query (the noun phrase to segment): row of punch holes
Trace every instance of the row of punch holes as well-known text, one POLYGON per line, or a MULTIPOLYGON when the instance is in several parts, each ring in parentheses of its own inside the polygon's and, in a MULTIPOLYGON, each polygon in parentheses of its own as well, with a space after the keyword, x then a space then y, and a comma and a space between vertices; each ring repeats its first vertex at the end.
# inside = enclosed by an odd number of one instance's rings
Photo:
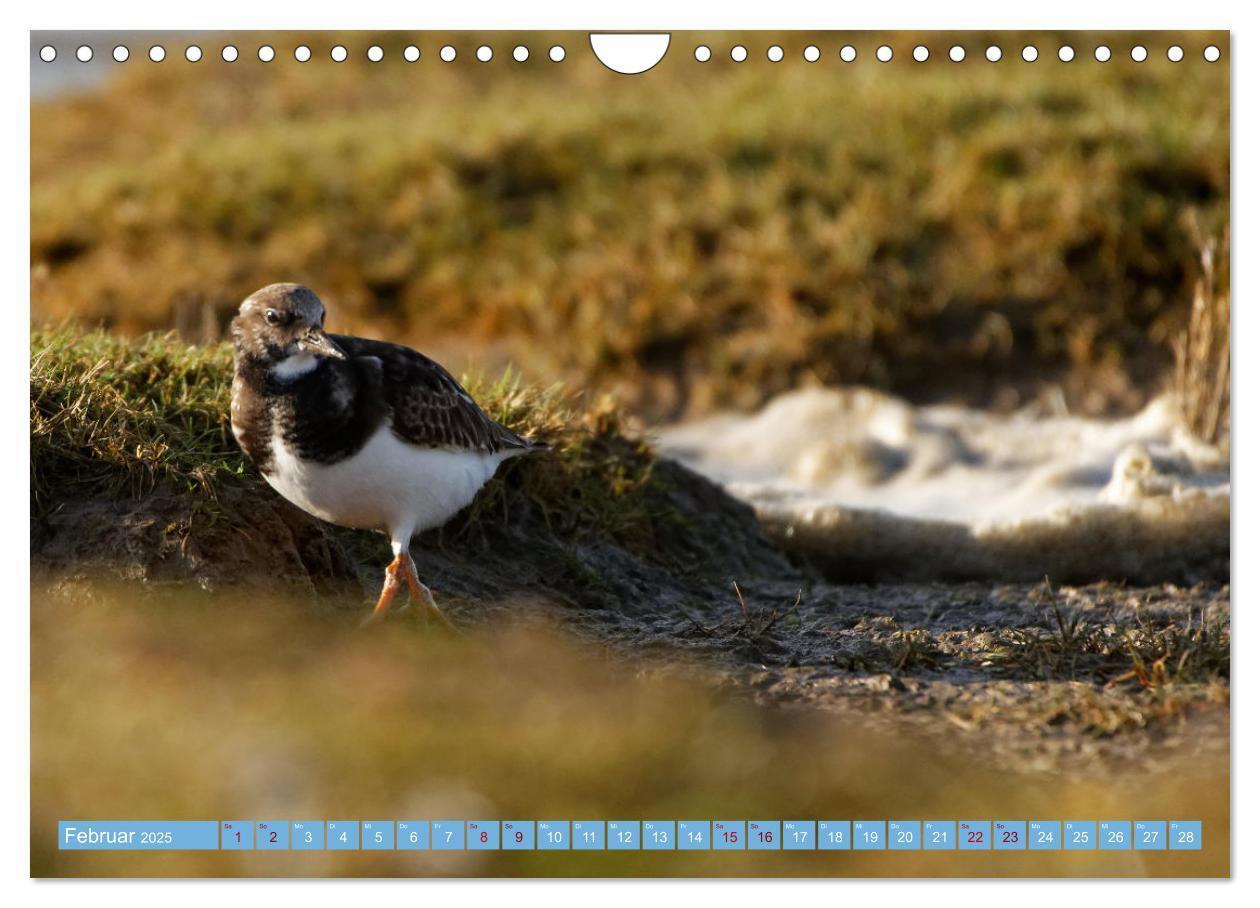
MULTIPOLYGON (((743 45, 736 44, 728 52, 732 61, 739 63, 748 59, 750 51, 743 45)), ((309 62, 314 54, 309 45, 298 45, 292 54, 297 62, 309 62)), ((874 56, 878 62, 890 62, 895 56, 891 46, 883 44, 876 49, 874 56)), ((708 45, 698 45, 693 52, 695 60, 702 63, 709 62, 714 54, 708 45)), ((195 44, 185 47, 184 56, 188 62, 199 62, 204 54, 201 47, 195 44)), ((1040 56, 1039 48, 1030 44, 1021 48, 1020 55, 1025 62, 1035 62, 1040 56)), ((225 62, 235 62, 241 54, 236 46, 228 44, 221 49, 220 55, 225 62)), ((782 61, 786 55, 782 45, 771 45, 766 52, 767 59, 774 63, 782 61)), ((79 62, 90 62, 95 55, 91 45, 80 45, 74 54, 79 62)), ((808 45, 802 52, 803 60, 813 63, 821 59, 822 51, 815 45, 808 45)), ((386 52, 378 45, 372 45, 364 53, 369 62, 382 62, 386 52)), ((913 47, 911 55, 916 62, 927 62, 932 52, 923 44, 913 47)), ((269 63, 276 58, 275 48, 265 44, 257 49, 258 60, 269 63)), ((985 60, 998 63, 1003 57, 1003 51, 998 45, 989 45, 984 52, 985 60)), ((565 60, 566 52, 562 45, 553 45, 547 50, 548 59, 557 63, 565 60)), ((859 56, 853 45, 845 45, 838 50, 842 62, 854 62, 859 56)), ((445 45, 438 51, 442 62, 454 62, 459 54, 453 45, 445 45)), ((948 58, 954 62, 964 62, 968 51, 959 44, 948 49, 948 58)), ((1061 62, 1070 62, 1076 58, 1076 50, 1067 44, 1058 48, 1057 57, 1061 62)), ((1130 49, 1129 55, 1134 62, 1144 62, 1149 56, 1147 48, 1139 44, 1130 49)), ((1175 44, 1166 49, 1167 60, 1179 63, 1185 56, 1184 48, 1175 44)), ((480 45, 474 53, 479 62, 489 62, 495 55, 490 45, 480 45)), ((1106 44, 1095 47, 1093 55, 1098 62, 1108 62, 1112 56, 1111 48, 1106 44)), ((166 57, 166 49, 161 45, 152 45, 148 51, 149 60, 161 63, 166 57)), ((350 52, 341 44, 330 49, 330 58, 335 62, 345 62, 350 52)), ((43 45, 38 54, 43 62, 54 62, 58 53, 53 45, 43 45)), ((417 62, 421 56, 420 48, 409 44, 401 54, 406 62, 417 62)), ((129 60, 130 50, 124 45, 116 45, 112 51, 113 60, 120 63, 129 60)), ((1204 60, 1215 63, 1221 56, 1220 48, 1209 44, 1203 51, 1204 60)), ((530 50, 522 44, 512 50, 513 59, 521 63, 529 60, 530 50)))
MULTIPOLYGON (((257 48, 257 58, 264 63, 273 61, 277 55, 275 48, 267 43, 257 48)), ((334 45, 329 52, 330 59, 338 63, 345 62, 351 54, 344 45, 334 45)), ((236 62, 240 57, 240 51, 235 45, 229 44, 221 47, 220 56, 226 62, 236 62)), ((310 61, 314 55, 309 45, 296 46, 292 54, 295 60, 302 63, 310 61)), ((203 59, 203 50, 199 45, 193 44, 185 47, 184 56, 187 61, 195 63, 203 59)), ((163 62, 167 55, 166 48, 158 43, 148 48, 148 58, 153 62, 163 62)), ((375 63, 385 59, 385 50, 378 45, 371 45, 365 52, 366 60, 375 63)), ((74 54, 79 62, 90 62, 95 54, 91 45, 79 45, 74 54)), ((121 43, 112 49, 112 57, 118 63, 126 62, 130 58, 131 50, 121 43)), ((566 57, 566 49, 561 45, 552 45, 546 53, 551 62, 562 62, 566 57)), ((439 49, 439 58, 444 62, 454 62, 459 54, 453 45, 445 45, 439 49)), ((51 45, 43 45, 38 53, 42 62, 51 63, 57 58, 57 49, 51 45)), ((421 59, 421 51, 416 45, 408 45, 401 54, 406 62, 415 62, 421 59)), ((495 55, 489 44, 476 47, 475 56, 481 62, 489 62, 495 55)), ((518 44, 512 51, 512 58, 518 62, 526 62, 530 56, 529 48, 518 44)))

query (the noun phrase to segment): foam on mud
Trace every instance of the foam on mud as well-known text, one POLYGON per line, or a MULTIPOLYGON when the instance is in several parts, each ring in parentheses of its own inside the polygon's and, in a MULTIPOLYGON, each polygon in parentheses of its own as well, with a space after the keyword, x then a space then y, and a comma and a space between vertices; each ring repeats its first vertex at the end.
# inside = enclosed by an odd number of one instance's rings
POLYGON ((1132 417, 1106 420, 1051 413, 1037 407, 1006 416, 954 406, 919 406, 867 389, 808 389, 781 395, 755 415, 725 415, 664 430, 658 438, 662 451, 722 483, 733 494, 751 503, 773 536, 835 579, 1051 579, 1067 583, 1108 578, 1144 582, 1229 578, 1229 461, 1222 453, 1183 432, 1171 397, 1160 397, 1132 417))

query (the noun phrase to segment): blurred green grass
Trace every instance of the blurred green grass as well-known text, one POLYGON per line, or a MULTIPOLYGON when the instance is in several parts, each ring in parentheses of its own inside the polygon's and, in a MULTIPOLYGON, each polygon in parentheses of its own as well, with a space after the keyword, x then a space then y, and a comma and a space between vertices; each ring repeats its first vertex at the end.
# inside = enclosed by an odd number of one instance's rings
POLYGON ((536 36, 529 64, 513 63, 507 34, 252 34, 241 44, 274 43, 277 59, 135 65, 98 95, 36 103, 32 110, 32 269, 35 319, 73 316, 128 332, 222 322, 245 294, 276 279, 306 281, 330 303, 330 325, 427 345, 454 343, 515 359, 529 376, 615 390, 648 416, 667 417, 729 405, 750 406, 801 382, 876 384, 913 397, 1023 395, 1057 381, 1075 406, 1092 411, 1135 405, 1166 372, 1170 339, 1185 319, 1197 265, 1188 217, 1216 235, 1229 219, 1229 65, 1205 63, 1197 49, 1210 40, 1228 48, 1225 33, 1178 33, 1190 52, 1179 65, 1166 60, 1160 33, 971 33, 677 34, 668 58, 648 73, 628 79, 603 69, 576 34, 536 36), (345 65, 327 62, 327 47, 341 39, 354 53, 345 65), (564 64, 551 64, 541 50, 555 40, 571 48, 564 64), (386 62, 368 65, 358 52, 372 41, 386 48, 386 62), (482 41, 497 48, 492 63, 463 62, 482 41), (435 50, 449 41, 464 55, 455 65, 440 64, 435 50), (1062 40, 1077 45, 1076 62, 1059 64, 1052 51, 1062 40), (749 62, 733 65, 724 50, 738 41, 751 47, 749 62), (1132 63, 1122 49, 1140 41, 1152 49, 1148 62, 1132 63), (1092 61, 1091 46, 1104 40, 1117 50, 1109 64, 1092 61), (689 49, 702 41, 716 48, 710 64, 694 63, 689 49), (1007 50, 1000 64, 983 62, 983 47, 995 40, 1007 50), (929 63, 912 63, 909 48, 921 40, 934 50, 929 63), (859 61, 842 65, 835 50, 846 41, 859 47, 859 61), (966 64, 951 64, 944 53, 953 42, 969 48, 966 64), (820 63, 800 61, 807 40, 824 48, 820 63), (1041 62, 1021 62, 1016 47, 1039 45, 1041 62), (420 42, 421 62, 403 63, 401 46, 420 42), (785 62, 766 63, 764 46, 783 43, 785 62), (872 59, 882 40, 898 53, 889 65, 872 59), (298 42, 316 51, 308 65, 291 61, 298 42))
POLYGON ((378 633, 355 632, 353 616, 315 610, 301 598, 269 598, 63 581, 32 589, 32 872, 36 875, 542 875, 897 876, 1222 875, 1228 873, 1228 754, 1222 749, 1203 761, 1165 758, 1158 765, 1107 766, 1086 774, 1041 772, 988 762, 982 735, 924 739, 875 715, 761 708, 654 662, 626 664, 605 648, 575 642, 525 614, 459 639, 421 634, 406 623, 389 624, 378 633), (58 818, 316 819, 977 818, 1097 819, 1202 818, 1207 846, 1202 852, 900 853, 370 853, 70 853, 54 849, 58 818))

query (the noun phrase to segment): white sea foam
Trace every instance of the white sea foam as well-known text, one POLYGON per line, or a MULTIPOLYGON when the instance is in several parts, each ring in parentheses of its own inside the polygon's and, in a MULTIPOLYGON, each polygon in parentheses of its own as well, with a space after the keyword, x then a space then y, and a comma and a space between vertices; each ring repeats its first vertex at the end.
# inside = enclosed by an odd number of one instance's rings
POLYGON ((1048 414, 1032 409, 1006 416, 949 405, 919 407, 867 389, 808 389, 782 395, 753 415, 725 415, 667 429, 658 436, 661 450, 722 483, 730 492, 752 504, 773 534, 836 576, 984 577, 1080 579, 1187 579, 1228 574, 1230 477, 1228 458, 1182 431, 1172 399, 1162 396, 1132 417, 1107 420, 1048 414))

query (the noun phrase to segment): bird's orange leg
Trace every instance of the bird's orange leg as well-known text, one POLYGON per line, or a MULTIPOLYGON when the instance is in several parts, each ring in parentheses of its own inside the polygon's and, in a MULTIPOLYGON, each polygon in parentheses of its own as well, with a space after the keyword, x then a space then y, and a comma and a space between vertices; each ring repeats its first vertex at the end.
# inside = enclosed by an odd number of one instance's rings
POLYGON ((402 581, 399 576, 403 555, 398 555, 387 567, 383 588, 373 612, 363 621, 364 625, 373 624, 383 619, 388 611, 393 600, 402 586, 402 581))
POLYGON ((405 550, 398 555, 401 560, 401 569, 407 583, 411 600, 415 603, 420 604, 439 619, 444 626, 451 630, 456 630, 437 605, 430 589, 424 584, 419 579, 414 562, 409 553, 405 550))

